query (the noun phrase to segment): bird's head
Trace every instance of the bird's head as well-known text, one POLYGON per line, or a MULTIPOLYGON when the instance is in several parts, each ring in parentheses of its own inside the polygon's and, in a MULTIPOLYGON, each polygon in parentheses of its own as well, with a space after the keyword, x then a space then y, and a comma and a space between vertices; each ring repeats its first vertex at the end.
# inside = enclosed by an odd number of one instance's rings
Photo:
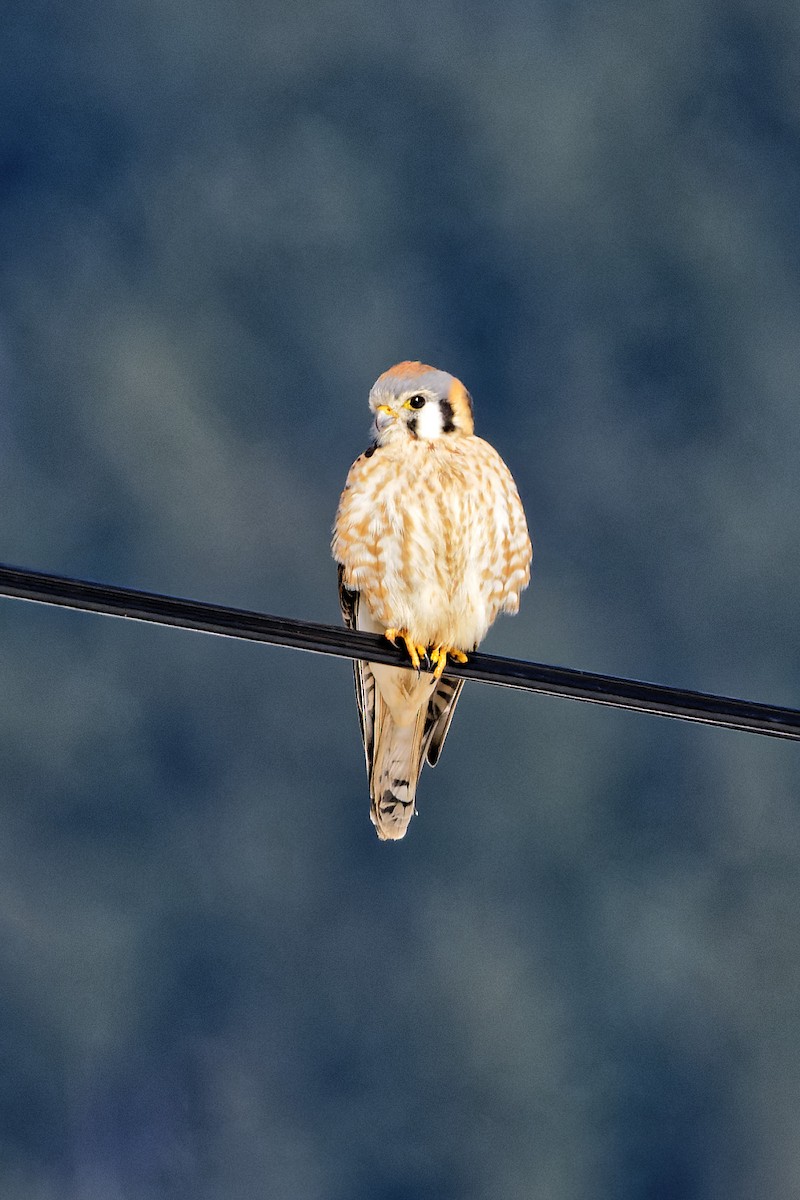
POLYGON ((449 373, 418 362, 405 361, 393 366, 379 377, 370 392, 369 403, 375 417, 373 430, 376 443, 380 445, 403 438, 430 442, 470 435, 474 430, 471 397, 462 383, 449 373))

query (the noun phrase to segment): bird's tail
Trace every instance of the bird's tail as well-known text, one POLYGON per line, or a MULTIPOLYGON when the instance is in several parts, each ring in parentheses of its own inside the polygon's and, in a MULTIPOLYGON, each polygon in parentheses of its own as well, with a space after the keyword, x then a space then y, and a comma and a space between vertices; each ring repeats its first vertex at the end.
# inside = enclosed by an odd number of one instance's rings
POLYGON ((426 705, 418 710, 414 719, 407 726, 396 723, 386 703, 378 691, 376 695, 374 741, 374 749, 370 779, 371 819, 381 840, 398 840, 405 836, 411 818, 414 814, 416 789, 423 762, 426 718, 426 705))

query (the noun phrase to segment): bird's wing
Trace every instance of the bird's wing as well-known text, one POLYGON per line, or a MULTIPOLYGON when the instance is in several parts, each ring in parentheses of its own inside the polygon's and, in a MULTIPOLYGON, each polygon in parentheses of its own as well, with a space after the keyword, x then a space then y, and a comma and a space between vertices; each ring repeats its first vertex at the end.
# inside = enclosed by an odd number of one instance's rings
POLYGON ((453 678, 443 677, 438 684, 429 702, 423 737, 423 750, 429 764, 433 767, 438 762, 464 682, 453 678))
MULTIPOLYGON (((373 757, 375 710, 375 680, 367 662, 354 659, 353 666, 356 697, 368 777, 371 773, 373 757)), ((357 629, 358 610, 360 601, 360 594, 345 587, 344 582, 344 566, 338 565, 339 597, 343 618, 347 627, 352 630, 357 629)))

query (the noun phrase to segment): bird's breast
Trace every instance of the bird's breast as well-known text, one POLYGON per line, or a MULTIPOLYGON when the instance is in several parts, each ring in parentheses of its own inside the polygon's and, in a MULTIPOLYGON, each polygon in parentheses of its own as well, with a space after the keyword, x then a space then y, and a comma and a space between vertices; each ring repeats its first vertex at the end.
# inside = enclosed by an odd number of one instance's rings
POLYGON ((369 460, 356 463, 341 502, 335 537, 336 550, 344 564, 347 586, 361 592, 378 623, 408 630, 419 643, 470 649, 481 640, 503 602, 502 578, 508 554, 512 504, 520 505, 509 473, 493 449, 480 439, 468 438, 449 443, 425 442, 378 448, 369 460))

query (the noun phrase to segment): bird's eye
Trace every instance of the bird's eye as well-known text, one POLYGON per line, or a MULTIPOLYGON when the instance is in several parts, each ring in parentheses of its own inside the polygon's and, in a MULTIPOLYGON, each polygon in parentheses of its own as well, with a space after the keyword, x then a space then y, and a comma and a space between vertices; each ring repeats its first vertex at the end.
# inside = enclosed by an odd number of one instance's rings
POLYGON ((424 406, 426 402, 426 398, 421 395, 415 395, 410 398, 407 403, 411 409, 418 410, 424 406))

